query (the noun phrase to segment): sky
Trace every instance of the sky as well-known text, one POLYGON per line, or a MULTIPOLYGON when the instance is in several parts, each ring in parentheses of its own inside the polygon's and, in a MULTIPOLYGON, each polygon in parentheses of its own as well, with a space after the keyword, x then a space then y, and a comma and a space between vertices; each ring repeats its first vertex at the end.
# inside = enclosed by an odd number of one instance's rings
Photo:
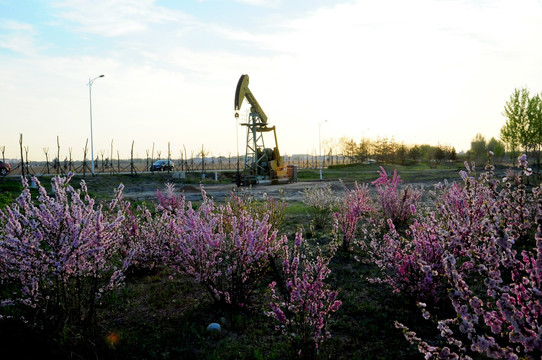
MULTIPOLYGON (((248 104, 243 105, 240 122, 234 118, 234 94, 239 77, 248 73, 250 89, 276 129, 281 154, 317 153, 342 137, 353 139, 387 137, 406 144, 451 145, 458 151, 468 150, 475 134, 497 138, 505 120, 501 111, 515 88, 528 88, 532 94, 542 92, 542 1, 538 0, 103 0, 0 0, 0 148, 5 147, 5 158, 20 158, 20 133, 30 161, 56 158, 58 143, 62 160, 72 151, 72 159, 82 159, 86 141, 90 152, 90 111, 91 107, 94 156, 105 155, 127 159, 133 142, 135 157, 145 158, 149 154, 167 156, 168 143, 172 158, 196 154, 202 150, 209 156, 234 156, 245 151, 247 129, 239 124, 248 114, 248 104), (88 81, 104 74, 92 83, 90 95, 88 81)), ((272 138, 266 138, 267 147, 275 146, 272 138)))

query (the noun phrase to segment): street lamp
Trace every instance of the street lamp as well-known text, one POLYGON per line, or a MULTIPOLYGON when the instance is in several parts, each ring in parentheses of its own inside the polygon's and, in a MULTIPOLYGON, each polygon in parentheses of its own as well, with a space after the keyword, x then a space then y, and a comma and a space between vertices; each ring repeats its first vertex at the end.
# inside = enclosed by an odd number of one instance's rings
POLYGON ((92 103, 91 90, 93 82, 97 79, 105 76, 103 74, 91 79, 89 77, 89 81, 87 85, 89 86, 89 94, 90 114, 90 122, 91 142, 91 172, 93 176, 95 175, 94 171, 94 167, 93 146, 93 136, 92 115, 92 103))
POLYGON ((320 165, 320 172, 319 170, 320 176, 320 180, 322 180, 322 172, 323 162, 321 156, 322 156, 321 151, 321 126, 322 124, 327 122, 327 120, 324 121, 319 123, 319 149, 320 165))

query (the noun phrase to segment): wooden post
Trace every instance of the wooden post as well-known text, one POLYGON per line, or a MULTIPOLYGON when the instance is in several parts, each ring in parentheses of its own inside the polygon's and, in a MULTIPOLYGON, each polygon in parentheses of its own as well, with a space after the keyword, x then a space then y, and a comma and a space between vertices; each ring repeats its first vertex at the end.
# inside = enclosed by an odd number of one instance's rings
POLYGON ((48 154, 49 148, 45 147, 44 146, 43 150, 45 154, 46 158, 46 166, 47 172, 45 173, 49 174, 49 167, 48 154))
POLYGON ((194 152, 195 151, 191 150, 191 171, 194 171, 194 152))
POLYGON ((188 160, 186 148, 184 144, 183 145, 184 153, 185 169, 183 170, 187 171, 188 169, 188 160))
POLYGON ((110 161, 111 172, 114 172, 113 161, 113 138, 111 141, 110 161))
POLYGON ((171 159, 171 155, 170 142, 168 142, 168 158, 167 156, 168 164, 168 174, 170 171, 170 167, 169 167, 171 159))
POLYGON ((26 162, 26 169, 28 176, 29 174, 29 167, 28 154, 29 148, 30 147, 26 146, 23 148, 25 149, 25 153, 26 157, 25 156, 26 162))
POLYGON ((25 177, 24 161, 23 152, 23 144, 22 146, 23 140, 23 134, 20 134, 20 138, 19 143, 20 143, 21 161, 21 176, 24 177, 25 177))
POLYGON ((58 164, 57 171, 57 175, 59 175, 60 167, 60 151, 59 136, 57 136, 57 156, 58 164))
MULTIPOLYGON (((134 165, 133 156, 134 141, 135 143, 134 139, 132 142, 131 153, 131 157, 130 170, 132 175, 137 174, 137 172, 134 165)), ((153 145, 154 147, 154 144, 153 145)))
POLYGON ((152 150, 151 155, 151 166, 154 162, 154 153, 155 143, 153 142, 152 150))
POLYGON ((72 148, 70 148, 72 147, 68 148, 69 154, 69 171, 71 172, 73 167, 72 158, 72 148))
POLYGON ((202 149, 201 153, 202 161, 202 178, 205 171, 205 158, 204 147, 202 143, 202 149))
POLYGON ((86 174, 86 169, 88 166, 87 162, 88 144, 88 139, 87 137, 85 146, 83 150, 84 151, 83 168, 83 176, 87 175, 86 174))

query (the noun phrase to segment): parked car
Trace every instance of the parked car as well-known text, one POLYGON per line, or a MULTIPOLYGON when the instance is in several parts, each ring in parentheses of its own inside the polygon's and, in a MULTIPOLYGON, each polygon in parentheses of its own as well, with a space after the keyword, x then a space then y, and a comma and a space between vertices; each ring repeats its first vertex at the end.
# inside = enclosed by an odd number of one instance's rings
POLYGON ((158 160, 151 165, 150 170, 151 172, 156 171, 161 171, 170 170, 170 171, 174 169, 174 166, 173 161, 169 160, 158 160))
POLYGON ((0 161, 0 175, 3 176, 7 175, 11 170, 11 165, 2 161, 0 161))

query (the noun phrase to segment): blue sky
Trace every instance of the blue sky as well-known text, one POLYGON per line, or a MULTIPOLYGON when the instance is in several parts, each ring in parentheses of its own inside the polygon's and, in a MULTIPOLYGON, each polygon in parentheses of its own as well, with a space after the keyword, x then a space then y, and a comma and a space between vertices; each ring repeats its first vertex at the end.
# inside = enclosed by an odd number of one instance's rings
POLYGON ((320 127, 324 151, 344 136, 358 141, 363 137, 394 137, 397 141, 451 145, 466 151, 475 133, 497 137, 504 122, 501 112, 514 88, 527 87, 533 93, 542 92, 542 2, 537 0, 513 1, 423 0, 234 0, 96 0, 16 1, 0 0, 0 115, 2 119, 0 146, 5 146, 7 158, 18 158, 20 133, 32 161, 45 159, 43 147, 55 154, 58 135, 63 159, 71 147, 74 158, 82 158, 84 144, 90 136, 88 79, 105 74, 92 85, 94 152, 109 155, 112 141, 115 154, 127 159, 134 140, 136 156, 143 157, 153 147, 165 155, 169 141, 173 158, 179 158, 181 149, 197 153, 203 144, 211 156, 243 153, 245 134, 233 116, 233 99, 237 81, 242 74, 250 75, 250 87, 276 129, 281 153, 317 153, 320 127))

